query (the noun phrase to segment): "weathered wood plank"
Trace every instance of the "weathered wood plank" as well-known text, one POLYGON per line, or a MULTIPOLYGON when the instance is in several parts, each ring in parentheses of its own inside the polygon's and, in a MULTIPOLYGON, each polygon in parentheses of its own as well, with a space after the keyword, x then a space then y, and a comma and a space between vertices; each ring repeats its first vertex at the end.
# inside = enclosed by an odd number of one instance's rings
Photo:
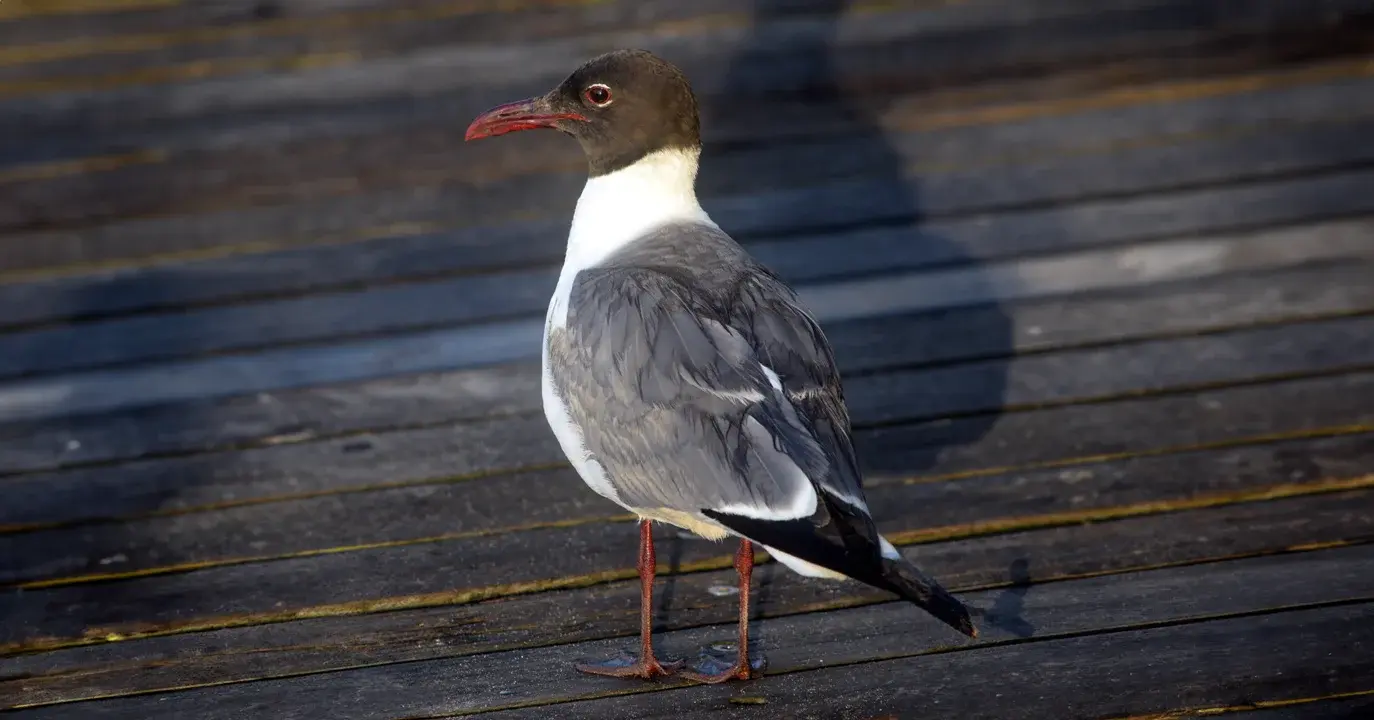
MULTIPOLYGON (((257 563, 216 566, 188 573, 137 578, 120 582, 42 587, 0 598, 0 608, 10 620, 0 630, 0 642, 21 647, 45 637, 70 637, 97 632, 91 628, 158 628, 203 626, 211 618, 245 616, 257 619, 302 617, 300 609, 321 606, 360 608, 394 607, 398 595, 424 595, 451 601, 487 598, 486 591, 473 589, 474 585, 534 588, 555 583, 546 558, 560 557, 558 575, 607 579, 632 576, 616 546, 628 527, 624 514, 603 513, 574 524, 552 523, 515 532, 448 536, 413 545, 385 545, 257 563), (56 605, 65 609, 59 617, 47 611, 56 605)), ((1297 494, 1374 486, 1367 448, 1348 461, 1324 461, 1314 447, 1295 458, 1279 452, 1282 463, 1262 462, 1268 469, 1249 468, 1242 472, 1203 478, 1184 473, 1182 489, 1166 489, 1167 479, 1147 483, 1144 501, 1136 478, 1099 490, 1093 497, 1057 490, 1045 497, 1029 496, 1017 479, 988 480, 987 495, 969 503, 970 492, 981 485, 877 483, 867 493, 879 526, 897 543, 998 533, 1023 527, 1054 526, 1297 494), (954 504, 974 508, 964 524, 931 531, 928 493, 951 492, 954 504), (1222 483, 1235 474, 1234 486, 1215 485, 1207 492, 1205 483, 1222 483), (1290 476, 1300 472, 1310 480, 1295 482, 1290 476), (1326 474, 1328 469, 1342 479, 1332 480, 1326 474)), ((681 563, 720 562, 718 545, 698 541, 684 546, 681 563)), ((1078 483, 1079 493, 1091 486, 1075 473, 1055 473, 1053 479, 1078 483)), ((541 496, 540 485, 555 480, 546 476, 533 484, 529 496, 541 496)))
MULTIPOLYGON (((528 360, 536 356, 542 320, 532 319, 428 331, 404 336, 349 341, 318 347, 274 349, 244 356, 221 356, 126 369, 97 370, 84 374, 14 381, 0 386, 0 420, 10 421, 99 412, 126 407, 396 375, 528 360)), ((982 269, 953 269, 938 282, 926 272, 857 280, 803 289, 802 297, 823 323, 912 310, 926 310, 994 299, 1004 300, 1137 285, 1270 267, 1326 253, 1326 259, 1358 257, 1369 245, 1369 235, 1347 226, 1332 226, 1326 233, 1301 232, 1304 244, 1296 245, 1286 240, 1292 229, 1261 237, 1169 242, 1025 261, 982 269)), ((1359 345, 1353 345, 1348 361, 1359 363, 1359 345)))
POLYGON ((154 456, 179 455, 234 447, 288 444, 320 437, 365 432, 382 427, 415 427, 536 411, 539 394, 538 370, 522 363, 431 375, 416 375, 370 382, 357 386, 324 387, 170 404, 111 414, 52 419, 40 422, 0 425, 0 455, 6 474, 72 465, 98 464, 154 456))
MULTIPOLYGON (((1254 133, 1192 137, 1163 146, 1129 145, 1098 153, 1049 158, 998 168, 951 168, 909 179, 895 160, 876 173, 799 188, 706 197, 702 202, 719 222, 741 240, 863 225, 1048 205, 1202 185, 1254 181, 1363 165, 1374 157, 1359 140, 1369 135, 1369 118, 1337 118, 1318 124, 1284 128, 1257 128, 1254 133)), ((6 268, 23 269, 79 260, 97 262, 165 253, 316 244, 323 238, 363 238, 403 224, 410 227, 483 227, 515 221, 566 221, 586 176, 583 170, 574 173, 505 180, 480 185, 436 186, 374 193, 361 197, 326 197, 302 203, 194 215, 128 220, 98 227, 5 235, 2 252, 6 268)))
MULTIPOLYGON (((1081 113, 1087 97, 1044 101, 1033 119, 912 133, 902 124, 924 125, 926 111, 886 118, 884 127, 864 127, 857 120, 836 128, 817 128, 798 139, 778 139, 773 123, 751 123, 746 131, 709 139, 699 188, 705 196, 738 193, 757 186, 788 187, 870 172, 900 160, 926 168, 988 166, 1063 153, 1100 152, 1115 143, 1154 143, 1170 136, 1231 132, 1241 127, 1284 126, 1338 116, 1369 114, 1374 97, 1370 60, 1342 61, 1302 69, 1314 84, 1290 86, 1276 72, 1214 80, 1200 97, 1189 98, 1186 86, 1171 92, 1168 86, 1137 94, 1134 102, 1081 113)), ((452 118, 439 127, 402 127, 367 136, 313 138, 289 145, 171 154, 160 163, 133 163, 94 175, 65 175, 10 185, 0 202, 0 230, 81 225, 139 216, 183 214, 254 205, 296 202, 332 195, 358 195, 399 187, 489 183, 495 179, 550 173, 577 173, 585 164, 574 144, 553 134, 522 139, 520 143, 463 144, 464 119, 452 118)), ((732 111, 753 116, 760 101, 732 98, 732 111)), ((997 117, 997 108, 986 108, 984 115, 997 117)))
MULTIPOLYGON (((325 633, 335 618, 110 644, 11 658, 13 672, 23 675, 0 686, 9 702, 53 702, 109 693, 153 690, 228 679, 246 679, 302 670, 428 658, 444 659, 357 671, 395 678, 415 671, 427 681, 404 695, 426 698, 424 702, 506 703, 567 692, 569 686, 610 685, 598 680, 582 680, 556 670, 569 660, 624 645, 626 639, 579 646, 566 643, 596 637, 588 628, 611 624, 628 637, 634 612, 631 582, 606 587, 529 596, 467 609, 412 611, 352 618, 352 641, 325 633), (545 680, 531 685, 508 683, 500 695, 487 685, 503 667, 513 674, 545 662, 545 680), (534 651, 470 657, 479 648, 527 646, 538 637, 559 645, 534 651), (472 681, 467 691, 428 679, 454 668, 472 681), (517 619, 521 626, 511 634, 494 627, 517 619), (248 667, 246 648, 256 648, 257 668, 248 667), (618 589, 612 613, 603 595, 618 589), (263 645, 244 643, 249 635, 263 645), (330 654, 334 664, 319 664, 330 654)), ((1296 517, 1273 524, 1286 502, 1238 506, 1268 514, 1237 516, 1211 510, 1179 516, 1196 522, 1161 524, 1158 517, 1007 536, 976 541, 989 544, 957 555, 922 557, 938 573, 948 563, 958 566, 959 581, 1002 589, 967 596, 967 601, 991 614, 980 617, 984 641, 1062 635, 1088 617, 1103 628, 1334 600, 1365 595, 1368 575, 1349 571, 1368 559, 1367 546, 1050 584, 1043 581, 1166 563, 1190 565, 1256 547, 1264 535, 1277 544, 1294 539, 1296 517), (1287 577, 1296 572, 1331 582, 1261 582, 1262 577, 1287 577), (1256 521, 1255 532, 1242 532, 1230 521, 1256 521), (1254 592, 1230 592, 1239 585, 1254 592), (1211 532, 1219 544, 1208 546, 1211 532)), ((774 669, 813 667, 852 653, 919 652, 958 641, 934 622, 911 622, 914 610, 895 602, 840 612, 814 613, 816 609, 841 608, 878 599, 873 593, 852 596, 855 587, 809 580, 765 566, 760 571, 756 613, 776 620, 756 621, 756 636, 769 655, 774 669), (858 633, 861 642, 831 642, 834 631, 858 633)), ((728 622, 733 599, 708 592, 709 583, 730 582, 726 572, 681 576, 659 590, 670 597, 664 622, 669 629, 728 622)), ((676 655, 729 632, 725 625, 660 636, 659 646, 676 655)), ((339 682, 337 676, 283 681, 311 697, 318 682, 339 682)), ((249 684, 228 693, 232 699, 254 694, 272 684, 249 684)), ((179 703, 204 694, 198 691, 184 697, 169 696, 164 702, 179 703)))
MULTIPOLYGON (((510 43, 530 44, 545 40, 612 33, 642 35, 685 35, 708 31, 734 30, 726 38, 756 31, 761 22, 807 18, 838 23, 845 6, 822 0, 789 3, 772 12, 751 13, 751 7, 720 0, 683 5, 666 2, 502 2, 488 0, 476 2, 410 3, 402 7, 347 8, 344 12, 321 13, 319 7, 289 8, 260 3, 175 14, 193 16, 174 26, 168 13, 161 14, 162 31, 139 32, 108 38, 86 35, 75 42, 17 44, 0 54, 0 80, 67 79, 57 90, 82 90, 104 78, 134 75, 129 84, 148 84, 167 80, 146 70, 178 64, 214 65, 246 57, 303 63, 316 55, 343 54, 351 61, 388 57, 452 45, 477 46, 510 43)), ((1118 0, 1094 3, 1035 0, 1014 4, 984 2, 941 8, 942 3, 907 0, 903 2, 858 5, 850 14, 922 12, 922 28, 994 24, 1012 19, 1026 24, 1088 9, 1100 12, 1142 6, 1141 0, 1118 0)))
MULTIPOLYGON (((413 283, 357 291, 30 330, 0 336, 0 379, 258 348, 348 338, 518 317, 541 318, 556 281, 557 271, 549 269, 413 283)), ((1374 271, 1374 220, 1360 219, 1192 241, 1175 241, 1165 247, 1125 247, 1000 262, 898 276, 800 285, 799 292, 824 321, 876 314, 937 309, 1186 278, 1267 269, 1287 263, 1364 263, 1363 275, 1374 271), (1304 238, 1301 248, 1292 247, 1296 236, 1304 238)), ((809 248, 771 248, 779 258, 789 254, 797 268, 787 279, 802 282, 818 275, 854 275, 873 270, 877 258, 887 259, 889 268, 901 268, 906 255, 915 255, 915 265, 930 254, 850 244, 837 237, 800 265, 795 258, 809 248)), ((890 247, 895 240, 888 230, 873 238, 890 247)), ((907 238, 903 246, 925 248, 920 238, 907 238)), ((1086 239, 1064 245, 1094 245, 1086 239)))
POLYGON ((517 49, 508 44, 439 46, 404 55, 339 65, 278 75, 216 78, 213 64, 200 72, 211 79, 169 87, 110 90, 87 86, 0 103, 0 115, 15 129, 37 129, 61 116, 96 119, 101 125, 140 122, 166 116, 202 116, 226 109, 278 108, 443 93, 459 96, 481 86, 554 84, 587 56, 613 47, 650 45, 681 63, 705 95, 715 94, 717 84, 797 92, 832 70, 796 60, 799 53, 835 52, 834 73, 886 69, 882 82, 915 87, 979 79, 1014 68, 1022 75, 1030 68, 1060 67, 1211 43, 1271 41, 1273 35, 1308 33, 1332 25, 1328 20, 1368 9, 1359 0, 1269 0, 1236 6, 1217 0, 1195 2, 1151 0, 1087 13, 1063 13, 1063 3, 968 3, 913 12, 856 13, 834 17, 840 7, 830 4, 830 16, 773 19, 753 27, 740 20, 720 28, 706 24, 700 31, 659 34, 626 32, 525 43, 517 49), (1062 16, 1029 23, 1037 9, 1058 7, 1062 16), (726 81, 731 63, 742 63, 745 55, 751 61, 726 81), (1017 21, 1015 34, 991 23, 1017 21))
MULTIPOLYGON (((770 142, 837 132, 851 136, 1004 121, 1009 118, 1060 115, 1067 110, 1130 106, 1151 102, 1150 95, 1167 96, 1186 103, 1188 99, 1337 80, 1361 65, 1358 60, 1337 60, 1337 65, 1313 64, 1327 58, 1368 54, 1370 34, 1344 22, 1317 34, 1281 39, 1270 34, 1257 43, 1181 47, 1163 56, 1136 57, 1063 68, 1051 75, 985 79, 972 86, 936 85, 893 98, 862 93, 807 93, 800 97, 771 95, 766 108, 753 100, 752 91, 725 83, 720 103, 706 96, 702 106, 709 154, 745 138, 757 138, 759 127, 771 127, 770 142), (1276 71, 1272 68, 1297 60, 1304 64, 1276 71), (1270 69, 1254 77, 1255 67, 1270 69), (1139 83, 1149 84, 1143 94, 1139 83)), ((11 168, 0 175, 46 177, 69 175, 88 165, 106 170, 122 166, 130 156, 139 163, 162 162, 181 152, 234 148, 244 153, 266 146, 391 133, 421 134, 437 126, 463 126, 488 98, 473 98, 455 103, 450 96, 409 97, 405 103, 382 100, 280 112, 220 113, 214 117, 88 129, 45 136, 29 134, 24 145, 3 151, 9 163, 40 162, 11 168), (130 154, 128 148, 157 148, 130 154)), ((529 154, 516 156, 520 163, 529 163, 529 154)))
MULTIPOLYGON (((312 388, 220 400, 176 404, 117 414, 0 425, 0 470, 7 474, 57 467, 257 445, 276 445, 380 430, 469 421, 487 416, 539 412, 538 371, 527 364, 374 381, 354 386, 312 388)), ((865 321, 833 325, 829 330, 833 343, 856 350, 839 355, 840 366, 848 372, 902 362, 916 364, 994 357, 1007 352, 1043 352, 1062 346, 1119 341, 1152 333, 1188 333, 1337 308, 1322 300, 1330 289, 1349 288, 1332 269, 1318 268, 1301 273, 1278 276, 1257 275, 1244 282, 1260 283, 1258 294, 1231 280, 1191 288, 1157 287, 1164 295, 1067 299, 1019 304, 1003 308, 978 308, 927 317, 865 321), (894 341, 883 328, 902 327, 904 335, 894 341), (925 341, 938 335, 939 343, 925 341)), ((431 448, 434 458, 446 454, 431 448)), ((1000 386, 988 390, 999 397, 1000 386)))
MULTIPOLYGON (((1255 380, 1239 369, 1245 366, 1260 377, 1345 366, 1371 334, 1360 319, 1292 328, 1279 327, 1217 337, 1189 338, 983 362, 920 372, 889 373, 850 379, 848 394, 862 460, 871 473, 890 475, 937 474, 1117 450, 1094 449, 1082 429, 1132 403, 1101 404, 1072 411, 1095 420, 1070 419, 1052 411, 996 414, 1005 405, 1027 408, 1063 406, 1076 401, 1134 397, 1188 385, 1255 380), (1023 432, 1037 436, 1033 453, 1009 439, 1023 432), (952 424, 938 419, 942 414, 966 418, 952 424), (1334 333, 1311 333, 1326 324, 1334 333), (894 413, 908 422, 893 427, 894 413), (1033 432, 1040 424, 1056 430, 1033 432)), ((0 525, 26 526, 185 511, 280 498, 420 484, 445 483, 497 473, 563 465, 564 458, 539 412, 537 392, 525 398, 531 412, 477 422, 366 434, 141 461, 112 467, 101 466, 8 478, 3 485, 0 525)), ((1264 398, 1289 398, 1271 410, 1244 391, 1225 391, 1186 404, 1218 407, 1186 424, 1195 437, 1223 441, 1243 416, 1247 435, 1297 432, 1332 426, 1360 426, 1372 419, 1358 397, 1370 378, 1361 375, 1327 381, 1266 387, 1264 398)), ((1188 444, 1166 432, 1171 422, 1162 418, 1148 423, 1152 432, 1125 446, 1143 450, 1155 443, 1188 444)))
POLYGON ((1219 716, 1236 720, 1360 720, 1374 714, 1374 690, 1354 692, 1350 697, 1340 693, 1332 697, 1305 698, 1267 702, 1251 700, 1232 707, 1210 708, 1205 712, 1192 714, 1180 709, 1180 720, 1202 720, 1219 716))
POLYGON ((482 0, 391 3, 384 0, 216 0, 212 2, 178 2, 171 0, 108 0, 78 13, 51 14, 12 20, 0 9, 0 18, 7 21, 4 31, 16 47, 0 57, 0 64, 12 69, 8 75, 69 75, 87 66, 97 72, 147 64, 148 60, 167 62, 239 54, 244 50, 280 55, 284 49, 302 50, 337 37, 364 43, 429 36, 422 30, 427 24, 447 31, 449 39, 530 39, 636 25, 643 22, 685 18, 730 7, 721 2, 709 2, 689 9, 661 0, 642 2, 644 15, 628 12, 624 2, 568 0, 482 0), (118 61, 103 68, 95 60, 118 61), (130 4, 103 12, 104 6, 130 4), (139 1, 153 7, 137 8, 139 1))
MULTIPOLYGON (((1367 627, 1374 605, 1368 603, 1120 632, 1114 632, 1000 647, 984 651, 950 653, 784 675, 759 688, 766 697, 769 711, 788 717, 872 717, 875 712, 919 716, 948 713, 958 717, 1016 720, 1046 717, 1119 717, 1190 706, 1239 705, 1259 697, 1276 700, 1367 689, 1374 632, 1367 627)), ((698 718, 749 717, 754 708, 728 702, 740 690, 726 686, 707 689, 653 693, 556 706, 558 718, 613 718, 629 712, 641 718, 698 718)), ((493 718, 546 718, 550 707, 492 714, 493 718)), ((115 706, 107 717, 135 717, 115 706)), ((137 704, 154 712, 163 709, 146 700, 137 704)), ((436 707, 454 707, 457 702, 435 699, 436 707)), ((425 679, 436 685, 441 679, 432 676, 425 679)))
MULTIPOLYGON (((1142 240, 1172 235, 1225 233, 1267 225, 1309 222, 1374 210, 1374 201, 1362 190, 1374 183, 1374 171, 1360 170, 1228 187, 1208 188, 1000 213, 982 217, 935 220, 916 227, 876 228, 748 243, 753 254, 792 282, 830 279, 842 275, 828 268, 843 261, 852 273, 953 265, 1021 254, 1142 240)), ((0 284, 0 326, 110 315, 245 299, 271 294, 315 292, 363 283, 497 269, 514 263, 556 261, 561 245, 559 229, 552 225, 537 232, 528 227, 500 242, 473 243, 474 231, 386 238, 379 240, 151 266, 17 284, 0 284)))
MULTIPOLYGON (((571 469, 550 472, 496 475, 452 482, 244 505, 214 511, 209 515, 179 515, 122 522, 114 526, 89 526, 0 535, 0 585, 21 584, 27 587, 94 581, 109 575, 154 574, 349 547, 447 538, 593 520, 621 514, 621 510, 588 492, 571 469)), ((1240 447, 1199 456, 1192 454, 1122 460, 1106 467, 1065 471, 1072 457, 1053 458, 1055 469, 1020 473, 1008 481, 1037 513, 1080 510, 1094 506, 1094 478, 1113 477, 1113 484, 1140 483, 1107 496, 1106 502, 1122 504, 1149 499, 1244 490, 1246 483, 1351 476, 1361 473, 1360 453, 1374 453, 1368 434, 1292 440, 1271 445, 1271 437, 1284 435, 1286 428, 1276 426, 1261 442, 1246 446, 1244 436, 1229 439, 1240 447), (1236 480, 1236 466, 1275 466, 1277 475, 1236 480), (1053 498, 1058 492, 1076 499, 1072 505, 1059 508, 1053 498)), ((997 481, 982 479, 961 481, 945 496, 911 492, 926 514, 952 525, 984 519, 988 508, 969 509, 986 502, 991 509, 1015 490, 978 490, 997 481)), ((6 492, 5 499, 32 512, 48 510, 58 504, 6 492)), ((877 516, 920 514, 899 495, 877 516)), ((98 503, 81 502, 69 515, 111 513, 98 503)), ((991 450, 974 473, 998 467, 1005 458, 991 450)), ((903 481, 895 474, 868 477, 869 489, 903 481)), ((299 485, 268 487, 266 495, 298 494, 299 485)), ((176 489, 165 490, 172 504, 195 506, 176 489)), ((945 468, 911 468, 919 482, 945 468)), ((102 495, 96 486, 87 495, 102 495)))

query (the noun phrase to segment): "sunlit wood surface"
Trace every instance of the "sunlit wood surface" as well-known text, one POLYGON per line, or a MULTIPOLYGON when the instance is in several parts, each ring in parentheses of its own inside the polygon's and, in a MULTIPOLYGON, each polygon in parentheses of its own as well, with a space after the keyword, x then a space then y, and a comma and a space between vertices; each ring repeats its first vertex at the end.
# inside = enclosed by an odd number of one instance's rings
MULTIPOLYGON (((494 718, 1207 718, 1332 720, 1374 717, 1374 3, 1353 0, 0 0, 0 706, 16 719, 433 719, 488 713, 494 718), (769 562, 756 571, 755 632, 770 665, 764 680, 721 687, 611 680, 576 674, 570 663, 634 647, 638 601, 633 519, 586 489, 565 463, 539 409, 539 328, 585 168, 576 143, 550 132, 464 145, 462 131, 481 109, 548 89, 585 58, 626 45, 650 48, 684 67, 702 99, 707 140, 700 187, 708 212, 803 293, 835 344, 879 528, 976 609, 982 638, 969 642, 911 607, 863 586, 802 579, 769 562)), ((665 655, 691 657, 733 636, 731 548, 659 529, 658 644, 665 655)))

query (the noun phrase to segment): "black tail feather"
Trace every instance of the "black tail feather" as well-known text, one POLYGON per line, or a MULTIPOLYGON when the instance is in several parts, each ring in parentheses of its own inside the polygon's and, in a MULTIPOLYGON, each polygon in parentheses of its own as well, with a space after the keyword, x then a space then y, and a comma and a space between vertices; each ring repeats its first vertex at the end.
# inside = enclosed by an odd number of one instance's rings
POLYGON ((925 573, 909 562, 884 558, 880 586, 919 606, 940 620, 969 637, 976 638, 978 633, 971 620, 968 609, 956 598, 925 573))
POLYGON ((860 516, 851 517, 837 513, 825 515, 839 521, 818 526, 814 519, 775 521, 763 520, 703 509, 704 514, 754 542, 771 547, 878 588, 894 593, 924 609, 937 618, 969 637, 978 637, 966 607, 933 579, 909 562, 881 557, 876 535, 851 531, 860 516))

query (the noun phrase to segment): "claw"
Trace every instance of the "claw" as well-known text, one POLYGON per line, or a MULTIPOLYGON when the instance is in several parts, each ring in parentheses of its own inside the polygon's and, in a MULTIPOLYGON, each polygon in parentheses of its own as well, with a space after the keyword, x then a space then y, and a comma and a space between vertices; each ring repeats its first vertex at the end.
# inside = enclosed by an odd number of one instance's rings
POLYGON ((761 655, 749 659, 748 665, 743 657, 737 658, 734 663, 729 665, 723 660, 708 651, 702 653, 699 662, 691 668, 677 673, 681 677, 701 683, 710 684, 717 684, 733 680, 749 680, 762 676, 767 660, 761 655))
POLYGON ((610 677, 624 678, 633 677, 647 679, 670 676, 684 665, 683 661, 671 661, 664 663, 659 661, 651 655, 646 658, 622 652, 616 656, 599 662, 577 664, 574 668, 585 673, 610 677))

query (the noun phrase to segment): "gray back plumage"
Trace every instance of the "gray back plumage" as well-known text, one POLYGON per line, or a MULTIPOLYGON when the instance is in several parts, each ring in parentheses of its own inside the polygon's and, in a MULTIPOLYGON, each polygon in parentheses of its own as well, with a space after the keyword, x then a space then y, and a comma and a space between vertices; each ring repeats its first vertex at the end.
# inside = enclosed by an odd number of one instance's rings
POLYGON ((581 432, 587 452, 600 464, 624 505, 643 508, 665 508, 691 513, 730 506, 787 507, 807 485, 866 513, 841 386, 830 347, 816 322, 801 308, 793 292, 716 227, 685 223, 665 226, 578 274, 573 282, 565 326, 549 333, 549 365, 555 388, 581 432), (765 368, 776 374, 783 391, 777 392, 765 368))

